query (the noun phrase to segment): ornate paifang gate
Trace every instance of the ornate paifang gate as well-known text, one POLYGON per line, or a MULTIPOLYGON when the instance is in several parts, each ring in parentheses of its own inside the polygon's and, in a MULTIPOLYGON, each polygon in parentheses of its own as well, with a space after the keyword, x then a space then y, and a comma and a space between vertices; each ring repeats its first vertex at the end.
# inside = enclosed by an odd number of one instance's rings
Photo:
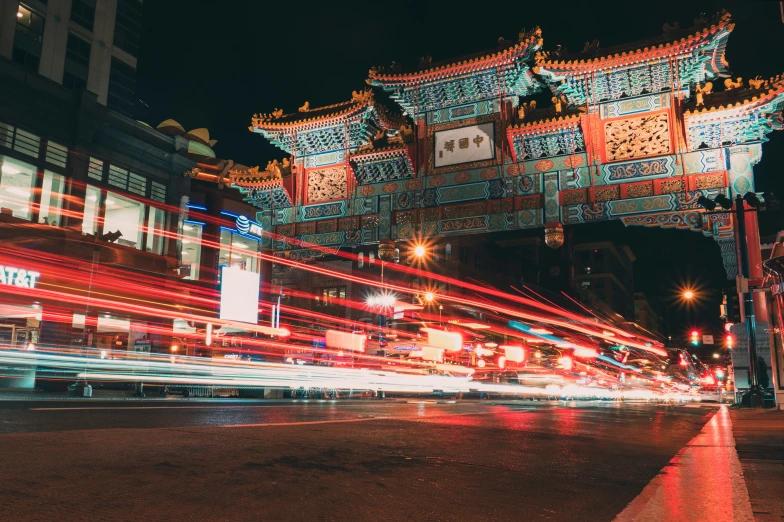
POLYGON ((734 195, 754 191, 753 167, 760 159, 767 133, 782 128, 784 77, 743 82, 729 79, 724 50, 733 25, 725 12, 710 21, 699 19, 691 30, 667 27, 665 35, 627 48, 602 50, 596 41, 572 57, 565 49, 544 53, 540 29, 521 33, 517 42, 501 40, 497 51, 438 65, 424 58, 417 69, 406 73, 397 66, 371 69, 367 84, 388 92, 404 114, 395 118, 367 91, 355 93, 349 102, 313 109, 306 103, 297 113, 254 116, 251 128, 291 155, 292 173, 271 180, 268 172, 245 175, 233 181, 260 210, 259 220, 279 237, 270 245, 277 255, 291 254, 310 245, 337 247, 395 240, 544 227, 555 232, 559 226, 616 219, 628 226, 650 226, 700 231, 718 241, 729 279, 738 273, 732 214, 706 214, 697 202, 699 196, 734 195), (553 104, 537 108, 529 96, 550 89, 553 104), (713 81, 724 89, 713 93, 713 81))

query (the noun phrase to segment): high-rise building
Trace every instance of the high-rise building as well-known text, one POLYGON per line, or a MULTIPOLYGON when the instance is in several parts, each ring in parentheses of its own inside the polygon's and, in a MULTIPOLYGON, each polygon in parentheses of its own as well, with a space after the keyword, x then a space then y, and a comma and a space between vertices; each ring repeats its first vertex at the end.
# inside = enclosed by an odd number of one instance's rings
POLYGON ((136 72, 142 21, 142 0, 0 0, 0 56, 10 59, 24 67, 28 71, 37 73, 71 90, 85 89, 97 95, 98 102, 126 115, 133 116, 136 99, 136 72))
POLYGON ((575 244, 573 250, 574 282, 573 286, 583 301, 594 299, 599 302, 603 303, 628 321, 634 321, 635 317, 634 300, 634 287, 633 264, 636 258, 628 246, 617 246, 610 242, 598 242, 575 244))

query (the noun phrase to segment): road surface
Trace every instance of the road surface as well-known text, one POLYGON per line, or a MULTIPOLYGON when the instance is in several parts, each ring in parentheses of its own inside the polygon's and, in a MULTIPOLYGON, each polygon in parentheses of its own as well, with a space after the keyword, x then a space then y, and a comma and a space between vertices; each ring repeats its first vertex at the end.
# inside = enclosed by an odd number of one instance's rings
POLYGON ((455 403, 408 401, 198 402, 179 398, 165 401, 0 401, 0 503, 3 520, 104 519, 165 520, 550 520, 610 521, 630 503, 689 440, 696 436, 717 409, 711 406, 622 404, 613 402, 575 402, 459 401, 455 403))

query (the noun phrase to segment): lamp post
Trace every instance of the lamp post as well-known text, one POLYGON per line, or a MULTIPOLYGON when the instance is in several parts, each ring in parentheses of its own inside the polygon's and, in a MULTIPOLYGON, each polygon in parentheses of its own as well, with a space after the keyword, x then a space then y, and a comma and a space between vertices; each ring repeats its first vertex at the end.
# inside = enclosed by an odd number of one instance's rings
POLYGON ((753 295, 748 286, 748 280, 750 276, 750 267, 745 212, 746 214, 745 203, 749 204, 755 212, 760 205, 760 201, 754 192, 749 192, 742 196, 738 193, 734 203, 735 209, 732 211, 733 201, 723 194, 718 194, 713 201, 702 195, 697 202, 709 211, 713 211, 717 205, 721 205, 722 209, 721 213, 737 213, 737 241, 740 257, 740 273, 738 289, 742 303, 748 340, 748 351, 749 361, 748 372, 749 390, 742 397, 742 403, 754 407, 761 407, 764 400, 764 396, 759 385, 759 372, 756 347, 756 326, 753 299, 753 295))
POLYGON ((741 400, 748 403, 750 407, 761 407, 764 397, 759 387, 756 345, 756 327, 754 310, 753 295, 749 290, 747 281, 750 275, 750 268, 746 229, 744 197, 738 195, 736 199, 736 206, 739 249, 740 247, 741 275, 746 281, 742 289, 744 312, 748 342, 749 366, 748 370, 749 390, 741 400))

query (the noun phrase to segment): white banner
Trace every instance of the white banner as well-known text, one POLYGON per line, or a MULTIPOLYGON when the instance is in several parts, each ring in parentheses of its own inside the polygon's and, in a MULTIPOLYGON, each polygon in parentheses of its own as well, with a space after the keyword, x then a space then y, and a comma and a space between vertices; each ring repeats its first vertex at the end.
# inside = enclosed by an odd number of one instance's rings
POLYGON ((495 149, 494 144, 494 122, 435 132, 435 167, 439 167, 485 160, 494 158, 495 149))

